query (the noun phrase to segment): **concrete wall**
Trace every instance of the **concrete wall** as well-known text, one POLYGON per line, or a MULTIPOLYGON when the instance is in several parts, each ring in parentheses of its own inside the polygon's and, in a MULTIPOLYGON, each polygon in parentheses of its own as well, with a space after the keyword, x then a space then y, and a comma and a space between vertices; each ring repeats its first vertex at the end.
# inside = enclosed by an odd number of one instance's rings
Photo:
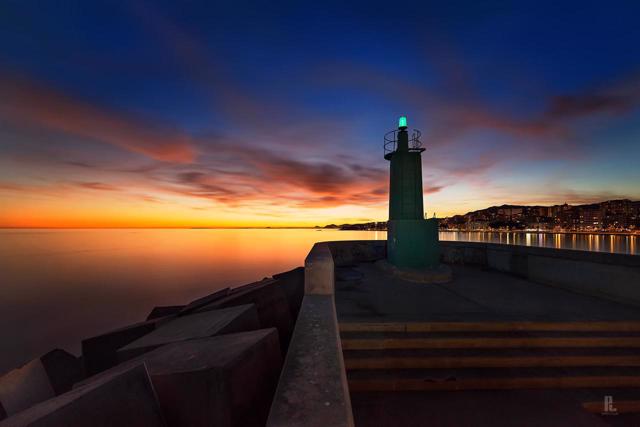
POLYGON ((363 240, 361 241, 340 241, 326 242, 330 250, 336 267, 351 265, 358 262, 372 262, 386 257, 386 241, 377 240, 363 240))
POLYGON ((267 427, 353 427, 353 418, 334 304, 333 295, 319 295, 307 294, 304 298, 291 342, 268 418, 267 427))
POLYGON ((305 260, 305 295, 334 295, 334 272, 335 268, 332 254, 329 247, 328 243, 324 242, 319 242, 314 245, 305 260))
POLYGON ((631 255, 509 245, 472 242, 459 242, 441 241, 443 261, 447 263, 477 265, 516 275, 532 281, 567 289, 577 292, 629 304, 640 305, 640 256, 631 255))
MULTIPOLYGON (((303 427, 354 427, 353 418, 335 308, 334 294, 335 276, 335 266, 337 262, 344 262, 346 258, 336 260, 328 242, 321 242, 314 245, 305 261, 305 294, 271 408, 267 424, 268 427, 298 426, 303 427)), ((372 245, 363 244, 357 247, 364 248, 364 253, 370 253, 372 245)))

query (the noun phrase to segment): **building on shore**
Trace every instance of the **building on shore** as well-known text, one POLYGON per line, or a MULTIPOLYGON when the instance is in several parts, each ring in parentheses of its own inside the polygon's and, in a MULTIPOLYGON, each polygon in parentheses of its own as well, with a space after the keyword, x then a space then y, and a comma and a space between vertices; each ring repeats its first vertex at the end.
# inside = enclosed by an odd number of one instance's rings
POLYGON ((635 232, 640 230, 640 201, 634 201, 623 199, 583 205, 572 205, 566 204, 550 206, 527 206, 505 205, 492 207, 446 218, 440 220, 440 229, 473 231, 494 230, 524 230, 578 232, 635 232))

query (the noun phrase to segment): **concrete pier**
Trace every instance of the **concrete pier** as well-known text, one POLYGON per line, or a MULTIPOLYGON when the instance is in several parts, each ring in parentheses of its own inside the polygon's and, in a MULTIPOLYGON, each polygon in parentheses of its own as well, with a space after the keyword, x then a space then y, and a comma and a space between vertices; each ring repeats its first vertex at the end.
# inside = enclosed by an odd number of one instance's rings
MULTIPOLYGON (((376 262, 385 258, 385 242, 318 242, 311 251, 307 268, 307 293, 317 290, 333 300, 341 339, 334 346, 329 338, 321 344, 305 342, 306 349, 294 338, 271 411, 270 425, 346 425, 352 422, 359 426, 542 425, 564 425, 604 426, 612 420, 594 410, 605 396, 617 396, 625 412, 615 416, 616 425, 636 425, 640 420, 640 357, 640 308, 635 304, 640 260, 630 256, 459 242, 442 242, 443 259, 455 272, 451 283, 433 284, 416 283, 377 269, 376 262), (336 375, 325 383, 333 389, 347 388, 342 406, 351 408, 351 415, 335 418, 340 413, 323 410, 320 399, 292 402, 290 390, 302 390, 314 397, 312 371, 299 368, 314 355, 323 357, 322 366, 344 366, 344 376, 336 375), (578 265, 584 276, 553 271, 571 264, 578 265), (287 414, 294 421, 288 424, 282 414, 287 414)), ((313 309, 302 307, 301 316, 313 309)))

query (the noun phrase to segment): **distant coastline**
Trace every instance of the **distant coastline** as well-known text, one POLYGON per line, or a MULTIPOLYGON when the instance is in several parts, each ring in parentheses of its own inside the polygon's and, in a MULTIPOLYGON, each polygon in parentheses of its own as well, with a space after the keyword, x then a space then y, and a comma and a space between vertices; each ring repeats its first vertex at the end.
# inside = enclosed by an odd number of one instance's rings
MULTIPOLYGON (((569 233, 615 235, 636 235, 640 233, 640 201, 634 201, 627 199, 620 199, 580 205, 571 205, 567 204, 547 206, 510 205, 506 204, 469 212, 463 215, 457 215, 438 219, 441 231, 485 232, 560 233, 569 233)), ((360 224, 329 225, 324 228, 337 228, 343 230, 374 230, 383 231, 387 229, 387 222, 369 222, 360 224)))
POLYGON ((580 231, 560 230, 556 231, 550 230, 498 230, 494 229, 476 230, 445 229, 444 229, 440 228, 440 232, 450 232, 473 233, 499 233, 504 234, 508 233, 513 234, 513 233, 524 234, 568 234, 591 235, 612 235, 635 236, 640 236, 640 230, 634 231, 580 231))
MULTIPOLYGON (((556 231, 550 230, 510 230, 488 229, 476 229, 472 230, 458 229, 446 229, 442 228, 438 231, 443 232, 476 233, 492 233, 511 234, 515 233, 520 234, 572 234, 595 235, 613 235, 636 236, 640 236, 640 230, 636 231, 580 231, 560 230, 556 231)), ((329 229, 335 229, 339 231, 387 231, 386 228, 347 228, 350 227, 356 227, 360 224, 348 224, 346 228, 339 227, 329 229)))

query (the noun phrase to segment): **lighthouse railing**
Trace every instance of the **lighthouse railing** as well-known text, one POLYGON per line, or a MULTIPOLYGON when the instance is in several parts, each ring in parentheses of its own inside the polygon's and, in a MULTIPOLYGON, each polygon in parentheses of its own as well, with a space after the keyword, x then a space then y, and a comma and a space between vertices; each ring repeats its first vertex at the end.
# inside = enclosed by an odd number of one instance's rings
MULTIPOLYGON (((399 130, 393 130, 384 134, 384 154, 385 156, 396 151, 397 147, 398 134, 399 130)), ((425 151, 420 140, 421 136, 421 132, 417 129, 413 129, 410 136, 409 141, 409 151, 425 151)))

